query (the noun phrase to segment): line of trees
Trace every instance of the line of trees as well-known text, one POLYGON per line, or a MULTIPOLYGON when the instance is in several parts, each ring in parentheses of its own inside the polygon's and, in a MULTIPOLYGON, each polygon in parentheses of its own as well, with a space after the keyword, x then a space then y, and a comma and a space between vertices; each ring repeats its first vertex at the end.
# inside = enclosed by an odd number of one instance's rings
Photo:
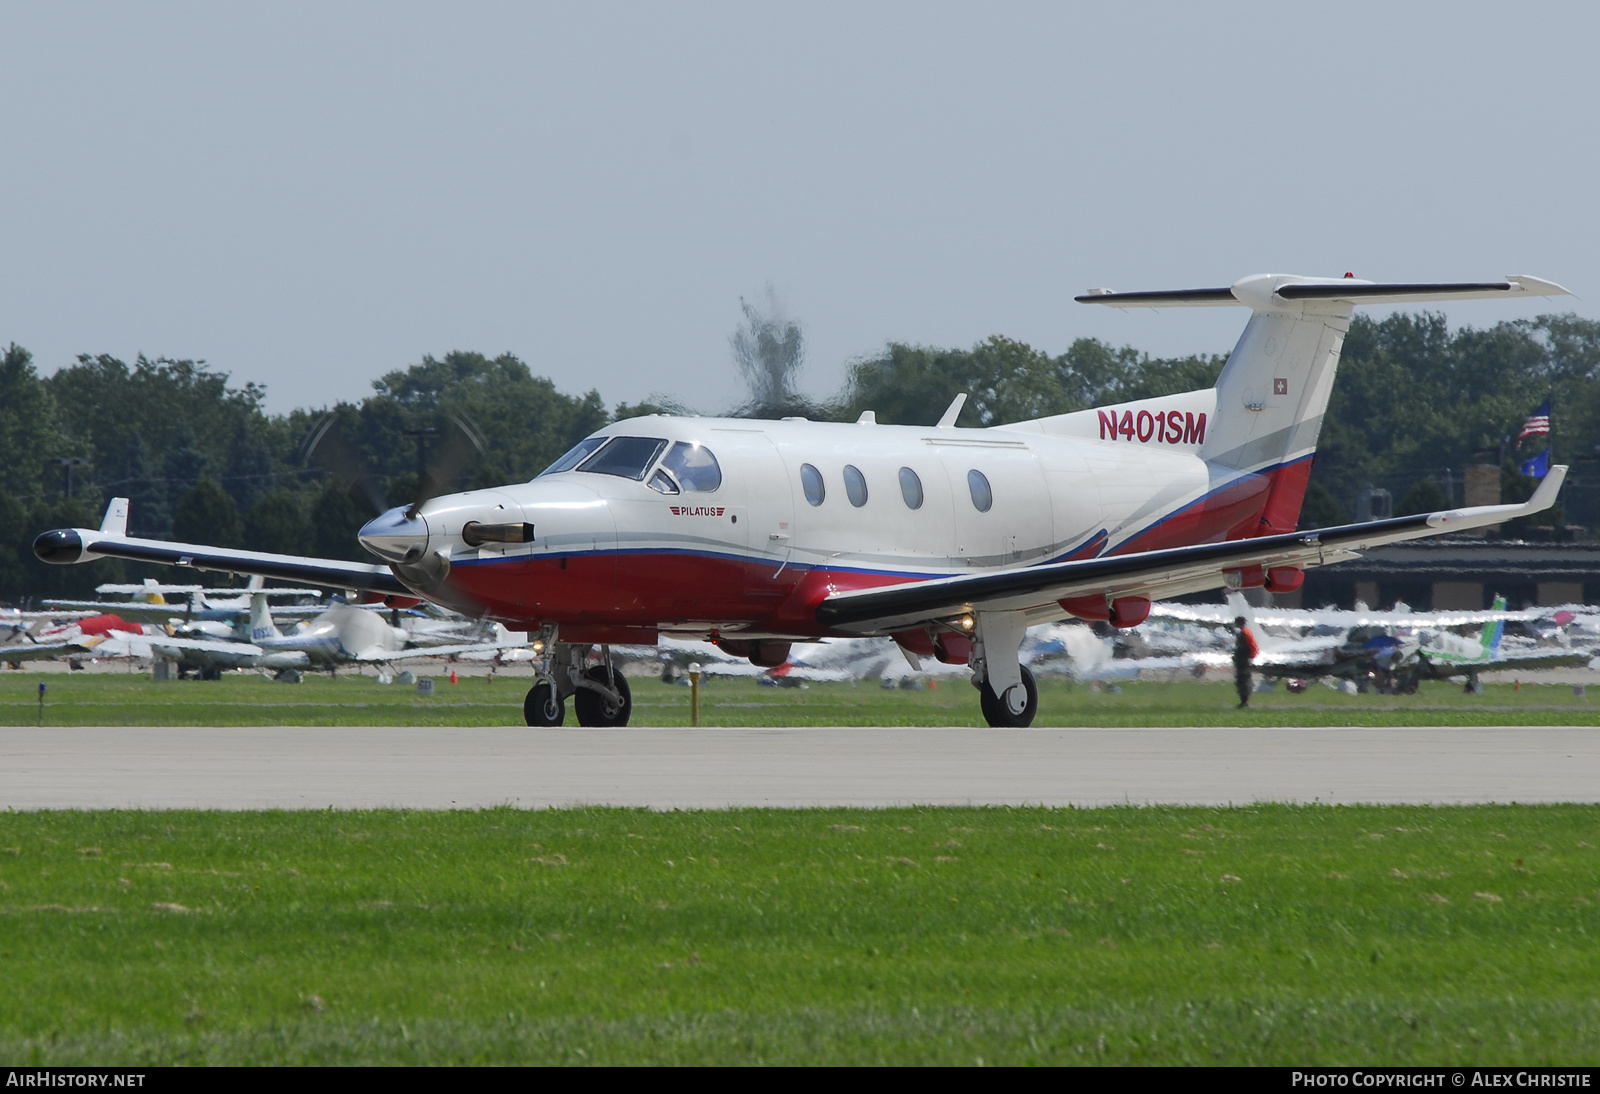
MULTIPOLYGON (((135 534, 328 557, 363 558, 353 533, 378 504, 401 504, 417 489, 419 444, 464 417, 481 437, 483 452, 444 485, 460 488, 529 479, 579 439, 610 421, 660 410, 682 413, 690 409, 664 396, 608 410, 599 393, 565 394, 514 356, 456 352, 388 373, 358 402, 269 416, 262 407, 264 391, 196 361, 88 356, 46 378, 39 375, 27 351, 12 344, 0 359, 0 599, 14 604, 28 598, 85 594, 100 582, 131 579, 158 571, 110 560, 88 567, 48 567, 32 558, 31 538, 44 528, 97 524, 107 498, 126 495, 135 534), (361 488, 306 455, 306 441, 332 416, 348 459, 364 471, 361 488)), ((1302 524, 1311 527, 1347 521, 1365 484, 1387 486, 1400 500, 1397 511, 1422 511, 1463 500, 1453 486, 1468 463, 1504 461, 1508 501, 1533 489, 1515 470, 1516 454, 1508 444, 1529 412, 1548 396, 1553 404, 1555 462, 1578 461, 1564 498, 1568 513, 1589 524, 1600 523, 1600 322, 1562 315, 1451 330, 1440 315, 1422 313, 1353 320, 1324 428, 1302 524)), ((895 343, 851 364, 843 390, 821 403, 796 393, 803 353, 800 326, 768 310, 746 305, 746 322, 732 338, 733 357, 749 393, 736 407, 698 407, 701 412, 850 421, 869 408, 884 423, 932 423, 958 391, 970 393, 959 424, 984 426, 1209 386, 1225 362, 1224 354, 1164 359, 1082 338, 1057 356, 997 335, 964 350, 895 343)))

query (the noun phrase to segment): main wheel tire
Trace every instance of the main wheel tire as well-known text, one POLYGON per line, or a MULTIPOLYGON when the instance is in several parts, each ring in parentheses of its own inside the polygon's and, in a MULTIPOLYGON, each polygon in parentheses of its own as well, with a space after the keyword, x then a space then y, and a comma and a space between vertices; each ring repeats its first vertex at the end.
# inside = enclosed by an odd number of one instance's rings
POLYGON ((549 727, 562 726, 565 716, 565 704, 556 694, 551 684, 546 681, 540 681, 533 686, 526 695, 524 705, 525 720, 527 725, 549 727))
POLYGON ((1032 673, 1026 666, 1019 666, 1022 686, 1026 695, 1026 703, 1020 712, 1012 714, 1003 699, 995 694, 987 680, 980 689, 980 705, 985 719, 990 727, 1023 728, 1030 726, 1036 715, 1038 706, 1038 696, 1036 682, 1032 673))
POLYGON ((619 727, 627 725, 631 714, 631 691, 626 679, 618 669, 609 673, 605 665, 591 667, 585 674, 588 679, 605 686, 614 686, 621 699, 620 705, 614 704, 599 693, 588 688, 581 688, 573 695, 574 707, 579 724, 586 727, 619 727))

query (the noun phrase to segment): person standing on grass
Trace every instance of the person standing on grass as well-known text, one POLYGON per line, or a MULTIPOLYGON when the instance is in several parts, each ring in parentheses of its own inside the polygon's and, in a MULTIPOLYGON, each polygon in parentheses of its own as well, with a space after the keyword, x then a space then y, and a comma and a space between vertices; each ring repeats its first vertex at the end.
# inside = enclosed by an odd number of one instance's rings
POLYGON ((1253 660, 1259 653, 1259 649, 1244 617, 1240 616, 1235 619, 1236 640, 1234 653, 1235 679, 1236 689, 1240 699, 1239 708, 1247 708, 1252 688, 1252 678, 1251 665, 1253 660))

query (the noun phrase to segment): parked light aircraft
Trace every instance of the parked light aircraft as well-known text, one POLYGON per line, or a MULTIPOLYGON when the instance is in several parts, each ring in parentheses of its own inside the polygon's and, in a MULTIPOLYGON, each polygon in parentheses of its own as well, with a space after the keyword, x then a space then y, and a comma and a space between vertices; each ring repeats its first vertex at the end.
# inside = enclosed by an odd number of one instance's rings
POLYGON ((438 496, 429 476, 415 501, 373 518, 358 535, 381 566, 140 539, 127 535, 127 501, 115 499, 99 529, 59 529, 40 534, 33 547, 40 559, 66 565, 108 556, 270 577, 397 598, 418 598, 539 635, 548 657, 523 705, 529 724, 560 725, 570 696, 582 725, 625 725, 632 709, 627 683, 605 653, 609 643, 655 643, 661 634, 707 639, 760 665, 781 665, 793 641, 890 635, 910 656, 970 665, 988 724, 1026 726, 1034 719, 1038 694, 1018 655, 1027 626, 1073 616, 1131 627, 1144 619, 1153 600, 1217 587, 1295 588, 1308 568, 1349 559, 1367 547, 1492 524, 1543 510, 1555 502, 1566 468, 1553 468, 1528 503, 1458 509, 1305 532, 1294 531, 1344 337, 1355 305, 1570 295, 1558 285, 1527 276, 1467 284, 1393 284, 1285 275, 1255 275, 1221 288, 1125 293, 1094 289, 1079 301, 1115 307, 1245 306, 1251 318, 1213 388, 982 429, 956 427, 962 395, 933 427, 877 425, 870 411, 853 424, 652 416, 611 423, 584 440, 531 482, 438 496))
MULTIPOLYGON (((1488 611, 1447 610, 1418 613, 1401 604, 1391 611, 1323 609, 1263 609, 1250 606, 1241 595, 1232 594, 1227 608, 1165 605, 1151 612, 1163 618, 1220 627, 1244 616, 1257 639, 1260 651, 1253 668, 1259 675, 1284 678, 1336 677, 1391 690, 1413 691, 1420 680, 1466 677, 1469 690, 1477 690, 1479 672, 1507 669, 1531 670, 1586 665, 1600 653, 1592 640, 1581 637, 1576 645, 1569 637, 1540 643, 1532 639, 1506 641, 1506 623, 1535 621, 1550 613, 1536 609, 1507 611, 1504 597, 1497 597, 1488 611), (1451 628, 1478 627, 1473 638, 1451 632, 1451 628)), ((1184 663, 1223 667, 1231 662, 1231 650, 1196 650, 1179 658, 1184 663)), ((1163 659, 1150 659, 1140 664, 1154 668, 1163 659)))
POLYGON ((284 635, 273 622, 264 599, 259 593, 253 599, 250 626, 250 642, 269 655, 293 655, 314 667, 332 669, 342 665, 391 662, 409 656, 445 657, 467 655, 492 655, 508 648, 527 647, 527 634, 496 633, 486 626, 467 633, 419 632, 388 623, 379 613, 348 604, 336 604, 301 628, 284 635))
POLYGON ((10 632, 0 649, 0 661, 16 666, 25 661, 62 658, 77 659, 88 656, 93 649, 110 639, 143 633, 141 627, 114 614, 68 613, 64 616, 47 613, 11 612, 2 619, 10 632))
MULTIPOLYGON (((67 611, 116 612, 137 619, 168 623, 169 629, 183 637, 229 639, 234 637, 235 624, 248 614, 253 593, 260 592, 269 598, 319 596, 321 590, 304 588, 264 588, 264 578, 252 577, 247 589, 207 588, 197 585, 164 584, 148 578, 142 584, 114 583, 98 585, 95 592, 105 595, 123 594, 134 598, 120 602, 61 599, 47 599, 42 602, 51 609, 67 611), (187 596, 187 602, 169 602, 168 596, 187 596)), ((274 610, 277 615, 319 615, 325 608, 317 605, 279 605, 274 610)))

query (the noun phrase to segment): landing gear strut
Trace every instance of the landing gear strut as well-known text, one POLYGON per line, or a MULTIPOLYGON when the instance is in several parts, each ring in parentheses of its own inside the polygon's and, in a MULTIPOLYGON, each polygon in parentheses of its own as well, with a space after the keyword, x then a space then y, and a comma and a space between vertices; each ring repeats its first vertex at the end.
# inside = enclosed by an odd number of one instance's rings
POLYGON ((1037 712, 1038 702, 1037 686, 1032 673, 1019 663, 1019 649, 1027 627, 1025 618, 1021 612, 979 612, 976 619, 976 639, 972 650, 973 683, 980 691, 980 704, 986 723, 992 727, 1024 728, 1031 725, 1037 712))
POLYGON ((571 697, 578 724, 587 727, 618 727, 627 725, 631 714, 631 691, 627 681, 610 657, 609 647, 603 645, 601 664, 587 665, 591 645, 550 642, 547 666, 540 671, 524 702, 525 721, 529 726, 554 727, 564 724, 566 699, 571 697))

